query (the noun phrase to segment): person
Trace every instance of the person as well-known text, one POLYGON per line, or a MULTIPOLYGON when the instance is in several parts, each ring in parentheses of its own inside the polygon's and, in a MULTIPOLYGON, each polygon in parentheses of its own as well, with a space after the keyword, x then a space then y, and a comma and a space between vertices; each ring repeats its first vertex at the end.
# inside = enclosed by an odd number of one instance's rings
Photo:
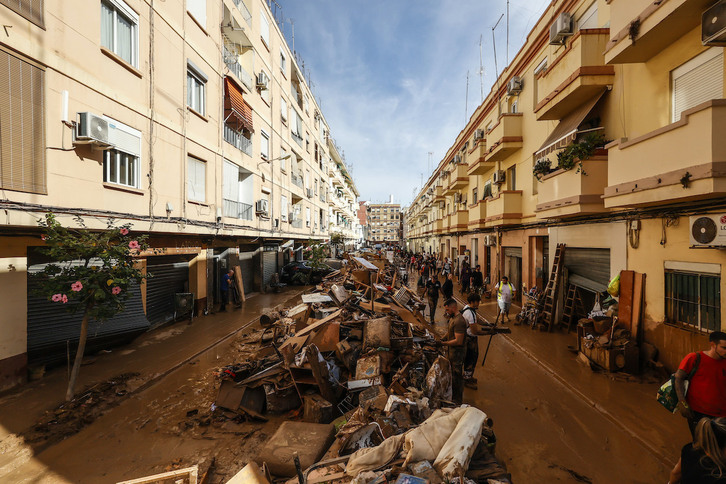
POLYGON ((495 324, 499 322, 500 315, 502 318, 502 322, 509 321, 509 309, 511 305, 511 302, 516 291, 513 285, 510 284, 507 276, 502 276, 501 280, 495 287, 499 309, 495 324))
POLYGON ((675 387, 679 400, 678 409, 682 416, 687 419, 692 436, 695 436, 695 427, 702 417, 726 417, 726 332, 714 331, 709 336, 710 350, 688 354, 681 362, 675 376, 675 387), (689 379, 689 375, 695 367, 695 372, 689 379), (685 383, 688 379, 689 383, 687 391, 685 383))
POLYGON ((446 300, 451 299, 453 296, 454 287, 453 282, 453 276, 450 274, 448 274, 445 279, 445 281, 442 287, 442 293, 445 299, 446 300))
POLYGON ((434 324, 435 322, 434 318, 438 302, 439 294, 441 290, 441 284, 436 277, 430 276, 428 281, 426 284, 426 290, 430 311, 431 324, 434 324))
POLYGON ((230 269, 222 275, 220 287, 221 299, 220 311, 226 311, 226 305, 229 300, 229 294, 230 284, 232 281, 233 274, 233 270, 230 269))
POLYGON ((467 324, 465 318, 458 312, 458 305, 455 299, 451 298, 444 302, 445 315, 449 320, 447 335, 447 339, 442 341, 442 345, 447 346, 448 350, 448 358, 451 366, 452 378, 452 398, 455 403, 461 405, 463 398, 463 390, 464 386, 463 377, 463 368, 465 353, 465 343, 467 324))
POLYGON ((469 290, 471 271, 470 273, 470 268, 466 259, 462 265, 462 267, 460 276, 461 290, 462 293, 467 293, 469 290))
POLYGON ((482 290, 483 284, 483 275, 481 271, 480 265, 476 265, 474 269, 471 274, 471 283, 472 289, 475 293, 480 294, 482 290))
POLYGON ((679 460, 671 472, 668 484, 726 484, 726 418, 719 417, 714 419, 702 418, 698 423, 695 430, 695 440, 682 448, 679 460))
POLYGON ((483 329, 477 320, 477 310, 479 307, 481 299, 480 295, 476 293, 468 294, 467 301, 467 305, 462 309, 461 313, 467 323, 465 356, 463 368, 463 375, 464 385, 471 388, 476 389, 477 380, 473 377, 478 357, 478 352, 479 348, 478 335, 490 334, 483 329))
POLYGON ((442 274, 443 275, 447 276, 452 273, 451 272, 451 264, 448 258, 445 258, 443 265, 442 274))

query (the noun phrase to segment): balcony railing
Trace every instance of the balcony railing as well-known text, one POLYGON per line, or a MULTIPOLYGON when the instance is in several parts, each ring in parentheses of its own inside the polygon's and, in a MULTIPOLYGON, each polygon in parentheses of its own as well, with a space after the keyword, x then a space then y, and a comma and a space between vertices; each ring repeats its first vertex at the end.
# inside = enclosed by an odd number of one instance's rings
POLYGON ((235 5, 238 9, 242 16, 250 27, 251 27, 251 23, 252 17, 250 12, 243 0, 233 0, 233 1, 235 5))
POLYGON ((302 219, 295 219, 297 220, 293 220, 290 224, 293 228, 299 229, 302 228, 302 219))
POLYGON ((226 199, 223 199, 223 208, 224 216, 234 218, 245 220, 253 220, 253 206, 249 204, 226 199))
POLYGON ((301 136, 294 132, 291 132, 291 135, 294 141, 301 147, 303 146, 303 141, 301 136))
POLYGON ((225 64, 236 77, 251 91, 253 90, 253 78, 241 64, 237 61, 237 56, 230 51, 227 46, 224 46, 224 56, 225 64))
POLYGON ((303 188, 303 182, 302 173, 292 172, 291 175, 291 180, 293 184, 301 188, 303 188))
POLYGON ((234 146, 246 154, 252 157, 252 141, 241 133, 236 131, 230 127, 226 123, 224 126, 224 137, 225 141, 234 146))

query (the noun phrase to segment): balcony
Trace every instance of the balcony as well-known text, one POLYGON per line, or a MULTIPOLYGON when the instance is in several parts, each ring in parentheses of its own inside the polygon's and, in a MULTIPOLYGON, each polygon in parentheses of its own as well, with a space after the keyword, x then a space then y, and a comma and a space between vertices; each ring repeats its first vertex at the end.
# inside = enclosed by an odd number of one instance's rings
POLYGON ((493 162, 487 159, 487 145, 486 140, 479 140, 472 150, 468 155, 468 165, 467 174, 471 176, 484 174, 494 166, 493 162))
POLYGON ((513 191, 502 191, 496 196, 486 201, 486 212, 487 216, 486 221, 486 227, 494 227, 504 225, 520 223, 522 215, 522 191, 515 190, 513 191))
POLYGON ((291 180, 293 184, 294 185, 300 188, 303 188, 304 186, 302 174, 301 172, 300 172, 295 171, 291 172, 291 180))
POLYGON ((233 0, 233 2, 244 19, 251 28, 251 18, 252 20, 251 14, 244 1, 242 0, 233 0))
POLYGON ((436 187, 434 191, 434 201, 445 201, 445 192, 442 185, 441 187, 440 185, 436 187))
POLYGON ((522 135, 522 113, 507 113, 500 116, 498 122, 492 129, 488 136, 490 142, 486 159, 490 166, 494 166, 494 162, 504 160, 522 147, 523 138, 522 135))
POLYGON ((468 185, 469 181, 469 177, 467 173, 468 167, 466 164, 458 164, 453 166, 449 176, 449 181, 447 191, 448 194, 453 193, 464 187, 468 185))
POLYGON ((450 215, 450 232, 458 232, 467 230, 468 226, 469 216, 469 212, 467 208, 456 211, 458 212, 450 215))
POLYGON ((612 0, 610 6, 610 38, 605 47, 605 61, 609 64, 638 63, 647 61, 671 45, 688 32, 700 26, 702 12, 714 4, 714 0, 672 0, 661 2, 650 0, 612 0), (634 40, 630 38, 630 25, 635 20, 639 21, 638 33, 634 40))
POLYGON ((592 214, 605 211, 602 196, 607 185, 608 159, 606 152, 594 156, 582 162, 582 167, 579 173, 577 169, 563 170, 557 170, 543 177, 538 189, 538 203, 534 211, 538 219, 559 218, 570 216, 592 214))
POLYGON ((225 64, 228 68, 245 87, 251 92, 253 92, 254 85, 252 75, 242 66, 238 60, 238 56, 232 53, 230 49, 231 47, 226 44, 223 48, 224 58, 225 64))
POLYGON ((290 222, 291 227, 296 229, 300 229, 302 228, 302 224, 303 222, 301 218, 297 219, 293 219, 292 222, 290 222))
POLYGON ((253 220, 253 205, 232 200, 223 199, 223 212, 224 216, 243 220, 253 220))
POLYGON ((576 108, 603 91, 614 82, 614 66, 606 65, 603 53, 609 37, 609 29, 588 29, 579 31, 572 37, 564 51, 543 74, 538 80, 537 90, 539 94, 538 101, 535 110, 537 120, 554 120, 561 119, 576 108))
POLYGON ((482 200, 477 203, 469 206, 468 221, 468 229, 478 229, 485 228, 486 216, 486 200, 482 200))
POLYGON ((608 144, 608 183, 604 195, 605 208, 643 206, 662 203, 678 203, 686 201, 726 196, 726 125, 726 98, 709 101, 684 112, 679 121, 631 140, 608 144))
POLYGON ((438 234, 443 233, 445 226, 449 226, 445 222, 446 217, 441 217, 433 222, 431 228, 434 233, 438 234))
POLYGON ((236 131, 227 124, 224 125, 223 134, 224 140, 228 143, 232 145, 247 155, 252 156, 252 140, 240 132, 236 131))

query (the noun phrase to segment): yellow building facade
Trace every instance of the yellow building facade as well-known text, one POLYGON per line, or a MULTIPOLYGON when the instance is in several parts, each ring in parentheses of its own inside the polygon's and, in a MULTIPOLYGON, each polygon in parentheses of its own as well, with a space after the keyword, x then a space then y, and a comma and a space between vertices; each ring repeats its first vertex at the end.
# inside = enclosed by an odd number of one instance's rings
POLYGON ((545 287, 557 244, 566 243, 564 289, 575 285, 589 307, 620 270, 631 270, 647 274, 643 331, 638 338, 659 348, 661 362, 673 369, 686 353, 706 346, 708 332, 726 328, 726 313, 721 302, 726 286, 721 273, 726 262, 726 173, 724 162, 724 82, 723 39, 705 40, 715 27, 702 28, 703 12, 724 2, 704 1, 554 0, 529 34, 525 44, 501 74, 485 101, 479 106, 414 201, 406 219, 409 248, 455 258, 468 255, 493 282, 505 274, 517 285, 545 287))
POLYGON ((25 379, 26 365, 54 363, 60 346, 74 340, 74 320, 53 326, 54 312, 29 296, 30 273, 43 259, 36 249, 42 245, 37 221, 52 210, 63 225, 74 226, 79 215, 90 230, 104 228, 109 220, 133 225, 132 232, 147 233, 160 254, 143 258, 139 263, 154 277, 140 289, 135 314, 118 323, 122 329, 98 342, 99 346, 169 320, 175 292, 192 292, 198 313, 212 310, 219 297, 218 283, 222 270, 240 264, 246 292, 266 290, 278 268, 293 256, 292 249, 309 240, 329 238, 329 126, 267 3, 263 0, 86 0, 78 2, 1 1, 0 20, 6 32, 0 40, 0 209, 0 335, 0 390, 25 379))

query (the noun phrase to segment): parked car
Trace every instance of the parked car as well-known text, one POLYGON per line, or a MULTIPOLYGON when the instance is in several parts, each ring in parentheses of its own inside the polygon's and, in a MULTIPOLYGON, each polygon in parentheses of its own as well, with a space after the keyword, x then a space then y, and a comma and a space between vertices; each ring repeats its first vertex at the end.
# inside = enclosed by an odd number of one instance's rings
POLYGON ((283 266, 280 272, 280 281, 284 283, 302 285, 308 283, 308 276, 312 271, 311 283, 315 283, 320 282, 321 279, 335 270, 327 264, 322 264, 322 266, 314 269, 311 266, 309 261, 295 261, 283 266))

